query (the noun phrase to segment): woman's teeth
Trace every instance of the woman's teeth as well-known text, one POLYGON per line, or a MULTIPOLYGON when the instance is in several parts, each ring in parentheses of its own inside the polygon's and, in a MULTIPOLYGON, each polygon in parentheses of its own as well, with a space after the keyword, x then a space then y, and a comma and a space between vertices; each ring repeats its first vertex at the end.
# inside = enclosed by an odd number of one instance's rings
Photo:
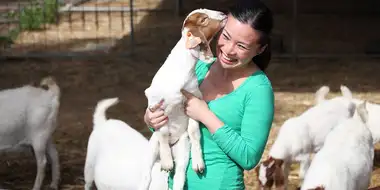
POLYGON ((223 58, 229 61, 234 61, 235 59, 230 58, 223 53, 222 54, 223 58))

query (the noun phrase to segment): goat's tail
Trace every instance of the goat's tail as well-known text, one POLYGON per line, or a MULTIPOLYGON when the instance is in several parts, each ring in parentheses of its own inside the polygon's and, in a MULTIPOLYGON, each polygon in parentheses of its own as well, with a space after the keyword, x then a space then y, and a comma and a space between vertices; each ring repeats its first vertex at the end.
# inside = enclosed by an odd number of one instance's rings
POLYGON ((361 119, 363 123, 367 123, 368 119, 368 112, 366 107, 367 101, 368 100, 364 100, 363 102, 356 107, 357 112, 360 117, 360 119, 361 119))
POLYGON ((351 90, 346 86, 345 85, 341 85, 340 88, 341 92, 343 96, 349 99, 352 99, 353 97, 351 90))
POLYGON ((315 96, 315 104, 318 104, 326 100, 326 97, 330 90, 331 89, 327 86, 323 86, 321 87, 316 91, 315 96))
POLYGON ((54 95, 55 96, 59 97, 60 95, 60 89, 57 83, 55 78, 52 76, 46 76, 48 77, 44 77, 40 82, 39 86, 42 88, 52 92, 54 95))
POLYGON ((118 103, 119 102, 119 98, 117 97, 113 98, 104 99, 99 101, 98 102, 95 109, 93 117, 93 122, 94 126, 100 125, 106 122, 107 121, 105 113, 108 108, 118 103))
POLYGON ((357 106, 356 105, 353 101, 353 96, 351 91, 347 86, 343 85, 341 85, 340 88, 341 92, 344 98, 345 97, 348 101, 349 103, 348 108, 350 113, 350 117, 351 117, 355 114, 355 110, 357 110, 357 106))

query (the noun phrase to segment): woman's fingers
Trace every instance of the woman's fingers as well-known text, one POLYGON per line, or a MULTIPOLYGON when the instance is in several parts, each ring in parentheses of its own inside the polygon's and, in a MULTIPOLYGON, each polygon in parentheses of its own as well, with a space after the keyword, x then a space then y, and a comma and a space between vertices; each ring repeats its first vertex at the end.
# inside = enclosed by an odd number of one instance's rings
POLYGON ((152 112, 155 112, 157 109, 161 107, 164 101, 164 99, 161 99, 160 102, 153 106, 148 109, 152 112))
POLYGON ((153 126, 153 129, 154 127, 156 131, 157 130, 166 124, 168 120, 167 119, 166 117, 165 119, 164 119, 153 126))
POLYGON ((152 125, 157 125, 163 121, 167 119, 167 116, 163 115, 152 119, 150 120, 152 121, 150 121, 152 125))

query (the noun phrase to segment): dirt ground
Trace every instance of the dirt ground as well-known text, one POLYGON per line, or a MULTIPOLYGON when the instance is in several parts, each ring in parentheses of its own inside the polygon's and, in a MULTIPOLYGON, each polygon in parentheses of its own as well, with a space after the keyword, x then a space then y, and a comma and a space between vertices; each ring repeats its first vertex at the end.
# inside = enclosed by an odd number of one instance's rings
MULTIPOLYGON (((96 26, 92 22, 94 15, 86 17, 92 25, 84 25, 77 20, 83 17, 79 14, 72 17, 77 23, 69 30, 70 26, 66 23, 62 23, 43 34, 36 34, 42 31, 23 33, 19 42, 30 43, 40 47, 36 49, 56 50, 64 47, 74 48, 83 43, 105 41, 112 37, 112 47, 99 58, 93 59, 86 57, 65 59, 1 60, 0 75, 0 89, 4 89, 19 86, 32 81, 38 81, 43 76, 52 75, 56 78, 62 90, 61 106, 59 118, 59 127, 53 136, 60 156, 62 177, 61 189, 69 190, 74 189, 83 189, 83 170, 88 136, 92 129, 91 122, 95 104, 99 99, 118 96, 122 102, 109 110, 108 116, 124 120, 147 137, 151 134, 143 124, 142 117, 145 109, 146 101, 143 92, 179 36, 179 31, 183 17, 176 17, 171 13, 152 13, 147 16, 141 13, 135 28, 135 40, 136 44, 134 56, 120 56, 130 50, 129 42, 130 36, 126 30, 130 29, 127 23, 125 30, 120 23, 127 22, 128 17, 118 18, 112 15, 116 21, 109 32, 108 15, 104 13, 100 25, 99 33, 91 33, 96 26), (58 36, 59 40, 49 39, 49 36, 58 36), (33 43, 40 38, 40 43, 33 43), (80 27, 86 28, 85 33, 80 27)), ((329 96, 336 96, 341 84, 347 85, 354 93, 355 97, 365 98, 373 102, 380 103, 380 91, 378 86, 380 65, 376 59, 343 59, 303 59, 297 63, 284 59, 273 59, 267 73, 271 80, 275 93, 276 100, 275 104, 276 110, 272 129, 263 159, 266 155, 273 142, 277 132, 284 120, 301 113, 313 104, 313 94, 321 85, 329 85, 332 91, 329 96)), ((305 15, 299 20, 301 27, 299 48, 304 52, 362 52, 365 48, 368 41, 376 37, 380 30, 372 23, 378 23, 379 17, 336 17, 316 15, 305 15), (363 28, 372 28, 363 32, 363 28), (337 26, 334 31, 331 26, 337 26)), ((0 166, 0 187, 12 189, 29 189, 33 184, 36 171, 35 158, 30 154, 7 153, 2 155, 0 166)), ((276 15, 276 31, 280 31, 286 37, 284 41, 286 49, 290 50, 291 24, 289 15, 276 15)), ((246 172, 246 179, 247 190, 255 189, 255 176, 253 170, 246 172)), ((380 171, 376 164, 374 168, 371 187, 380 186, 380 171)), ((297 165, 293 166, 290 178, 290 189, 294 189, 297 184, 297 165)), ((172 7, 174 2, 165 1, 160 7, 172 7)), ((50 168, 44 183, 46 187, 50 181, 50 168)), ((210 7, 199 0, 194 2, 210 7)), ((67 14, 62 22, 68 19, 67 14)), ((188 7, 196 7, 195 3, 188 7)))
MULTIPOLYGON (((91 130, 91 119, 94 107, 97 101, 103 98, 118 96, 121 100, 120 104, 110 109, 108 115, 127 122, 146 136, 150 135, 142 121, 142 117, 146 104, 143 92, 159 65, 140 57, 127 59, 105 58, 101 61, 64 61, 54 60, 44 61, 40 60, 16 61, 9 61, 3 64, 0 71, 1 80, 0 85, 2 89, 21 85, 30 81, 38 81, 41 76, 52 75, 56 77, 62 90, 61 108, 59 118, 59 126, 54 136, 61 160, 62 182, 62 189, 83 189, 83 168, 88 136, 91 130)), ((364 98, 374 102, 380 103, 380 94, 376 84, 380 79, 376 73, 380 67, 377 60, 362 60, 359 65, 357 61, 339 60, 331 61, 321 60, 302 60, 297 64, 284 60, 274 60, 267 72, 273 84, 276 100, 275 104, 276 112, 271 134, 263 159, 265 159, 267 151, 270 147, 279 128, 283 121, 302 112, 313 104, 313 93, 322 85, 329 85, 332 92, 329 96, 335 96, 340 84, 345 84, 350 87, 356 97, 364 98)), ((36 167, 34 159, 31 154, 24 154, 20 155, 10 153, 3 155, 0 165, 0 184, 6 188, 15 189, 26 189, 32 185, 35 175, 36 167)), ((246 176, 247 189, 254 189, 254 171, 249 171, 246 176)), ((372 186, 380 186, 380 171, 375 166, 372 186)), ((297 172, 295 164, 291 174, 291 188, 297 181, 297 172)), ((48 174, 44 184, 47 184, 50 179, 48 174)))

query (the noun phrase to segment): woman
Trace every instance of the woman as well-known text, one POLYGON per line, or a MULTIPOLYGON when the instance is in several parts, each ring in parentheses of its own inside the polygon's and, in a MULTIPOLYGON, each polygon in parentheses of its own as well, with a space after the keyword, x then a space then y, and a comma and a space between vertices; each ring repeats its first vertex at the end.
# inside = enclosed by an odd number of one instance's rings
MULTIPOLYGON (((274 114, 274 96, 271 84, 264 72, 269 63, 271 55, 269 45, 269 36, 272 30, 273 20, 271 11, 259 0, 240 0, 235 6, 230 9, 227 22, 217 39, 216 53, 217 57, 213 63, 209 65, 199 61, 196 66, 196 74, 198 78, 200 90, 203 94, 203 100, 198 99, 187 92, 183 92, 188 99, 184 106, 188 116, 200 122, 201 132, 201 141, 205 164, 205 170, 202 174, 198 174, 191 169, 191 159, 186 173, 187 177, 185 189, 195 190, 232 189, 245 189, 244 180, 244 170, 249 170, 255 167, 261 159, 269 134, 274 114)), ((143 119, 152 129, 158 129, 168 121, 162 110, 154 109, 152 113, 148 108, 143 119)), ((173 180, 169 179, 170 188, 173 180)))

